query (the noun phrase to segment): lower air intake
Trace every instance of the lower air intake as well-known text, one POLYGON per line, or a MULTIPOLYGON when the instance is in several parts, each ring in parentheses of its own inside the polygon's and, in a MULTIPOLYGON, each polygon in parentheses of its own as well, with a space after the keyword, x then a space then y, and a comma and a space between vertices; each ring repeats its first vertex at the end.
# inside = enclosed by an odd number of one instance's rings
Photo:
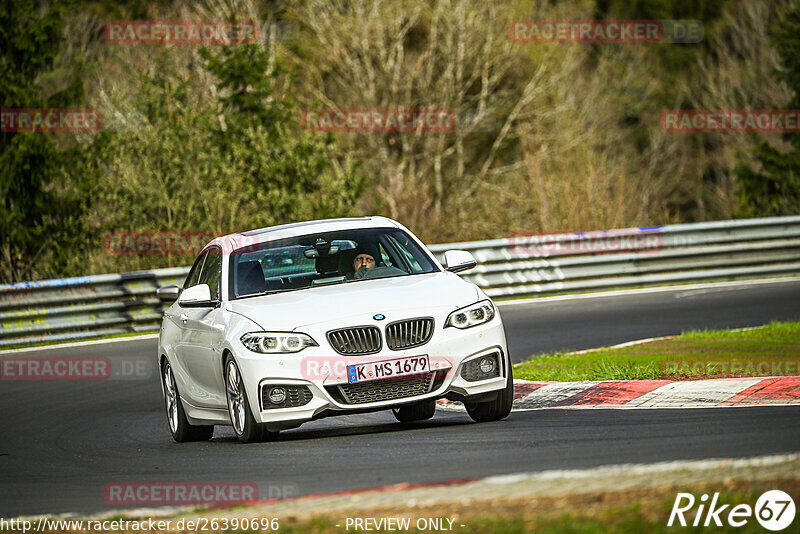
POLYGON ((437 389, 443 381, 446 372, 442 370, 399 378, 395 378, 332 386, 325 387, 337 401, 346 404, 366 404, 423 395, 437 389))

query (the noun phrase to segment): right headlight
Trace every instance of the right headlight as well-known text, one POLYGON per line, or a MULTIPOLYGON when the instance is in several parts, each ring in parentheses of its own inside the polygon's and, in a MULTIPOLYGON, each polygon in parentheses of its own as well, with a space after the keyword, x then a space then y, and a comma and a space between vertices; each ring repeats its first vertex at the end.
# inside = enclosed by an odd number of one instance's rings
POLYGON ((493 304, 490 300, 484 300, 472 305, 456 310, 449 315, 444 325, 445 328, 450 326, 461 329, 473 327, 491 321, 495 315, 495 308, 493 304))
POLYGON ((254 352, 270 354, 289 353, 301 352, 306 347, 318 345, 311 337, 303 333, 269 332, 253 332, 245 334, 241 337, 241 341, 245 347, 254 352))

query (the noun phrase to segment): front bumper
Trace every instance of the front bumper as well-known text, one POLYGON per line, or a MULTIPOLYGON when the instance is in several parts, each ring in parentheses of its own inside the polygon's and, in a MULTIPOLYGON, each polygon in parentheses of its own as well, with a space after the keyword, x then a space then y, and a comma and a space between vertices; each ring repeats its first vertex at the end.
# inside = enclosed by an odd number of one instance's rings
POLYGON ((236 352, 254 419, 275 429, 289 428, 320 417, 385 409, 417 401, 449 397, 462 398, 482 395, 501 390, 506 386, 509 362, 502 322, 498 316, 487 324, 463 330, 438 327, 431 340, 426 345, 404 350, 391 350, 384 346, 380 352, 364 356, 344 356, 336 354, 325 342, 323 333, 318 332, 312 335, 322 346, 306 348, 298 354, 286 355, 257 354, 242 348, 236 352), (390 360, 421 355, 429 356, 430 371, 409 377, 388 378, 349 384, 347 377, 347 365, 390 360), (472 361, 496 353, 498 369, 495 377, 477 380, 474 374, 462 372, 463 367, 472 361), (276 406, 269 400, 269 391, 277 385, 291 396, 293 401, 284 403, 286 407, 276 406))

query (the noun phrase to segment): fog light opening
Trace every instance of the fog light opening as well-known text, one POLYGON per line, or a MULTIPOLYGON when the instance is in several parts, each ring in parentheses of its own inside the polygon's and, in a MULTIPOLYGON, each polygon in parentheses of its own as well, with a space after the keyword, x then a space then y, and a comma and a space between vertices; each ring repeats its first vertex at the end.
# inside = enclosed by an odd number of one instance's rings
POLYGON ((282 404, 286 399, 286 389, 279 387, 274 387, 270 389, 268 397, 271 403, 276 404, 282 404))
POLYGON ((495 364, 493 358, 482 358, 479 363, 479 368, 482 373, 488 375, 494 371, 495 364))

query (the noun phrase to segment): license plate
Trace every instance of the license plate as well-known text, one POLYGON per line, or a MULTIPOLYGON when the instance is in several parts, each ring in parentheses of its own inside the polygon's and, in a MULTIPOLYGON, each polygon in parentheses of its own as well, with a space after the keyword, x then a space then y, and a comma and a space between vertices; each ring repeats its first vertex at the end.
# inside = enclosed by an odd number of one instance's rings
POLYGON ((429 371, 429 360, 427 355, 421 356, 411 357, 352 365, 348 366, 348 375, 349 383, 352 383, 369 380, 377 380, 386 378, 406 376, 429 371))

